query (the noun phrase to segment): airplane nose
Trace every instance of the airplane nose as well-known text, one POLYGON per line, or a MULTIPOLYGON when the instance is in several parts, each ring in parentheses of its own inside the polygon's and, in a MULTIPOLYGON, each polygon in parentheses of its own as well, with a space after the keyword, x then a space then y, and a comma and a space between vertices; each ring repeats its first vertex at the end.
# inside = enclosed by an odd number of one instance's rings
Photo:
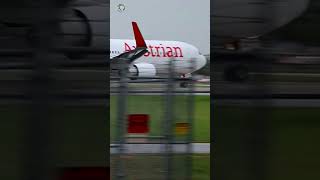
POLYGON ((199 55, 198 59, 197 60, 197 64, 196 62, 197 66, 197 70, 202 68, 203 67, 207 64, 207 58, 203 55, 199 55))

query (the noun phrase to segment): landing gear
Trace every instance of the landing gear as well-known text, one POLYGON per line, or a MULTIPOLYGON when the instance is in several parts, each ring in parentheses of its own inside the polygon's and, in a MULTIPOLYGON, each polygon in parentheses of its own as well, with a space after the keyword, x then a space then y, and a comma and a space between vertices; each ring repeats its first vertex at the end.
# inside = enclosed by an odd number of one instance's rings
MULTIPOLYGON (((191 85, 190 84, 189 80, 184 81, 180 82, 180 87, 183 88, 187 88, 191 85)), ((190 78, 193 76, 190 74, 183 74, 183 76, 182 74, 180 78, 184 79, 185 78, 190 78)))
POLYGON ((181 82, 180 85, 181 88, 185 88, 189 87, 190 83, 188 82, 181 82))

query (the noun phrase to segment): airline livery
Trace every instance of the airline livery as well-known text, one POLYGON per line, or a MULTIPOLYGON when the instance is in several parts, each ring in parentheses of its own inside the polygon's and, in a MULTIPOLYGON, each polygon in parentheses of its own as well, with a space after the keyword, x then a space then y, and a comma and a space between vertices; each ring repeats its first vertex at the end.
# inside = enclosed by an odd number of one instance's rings
POLYGON ((129 68, 129 72, 138 77, 152 77, 161 76, 162 73, 168 73, 168 65, 170 61, 174 60, 175 70, 176 73, 181 76, 184 77, 200 69, 206 65, 206 58, 201 54, 197 48, 192 45, 182 42, 174 41, 170 41, 148 40, 145 41, 136 23, 137 22, 132 22, 135 40, 116 39, 110 39, 110 52, 111 64, 112 70, 117 70, 116 66, 113 66, 117 60, 121 59, 129 61, 130 65, 129 68))

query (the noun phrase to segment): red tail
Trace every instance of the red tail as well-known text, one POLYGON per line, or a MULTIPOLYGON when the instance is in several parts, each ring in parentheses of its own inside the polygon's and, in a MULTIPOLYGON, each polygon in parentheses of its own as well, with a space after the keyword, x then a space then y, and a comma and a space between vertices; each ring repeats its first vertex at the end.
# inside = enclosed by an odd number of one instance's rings
POLYGON ((142 35, 136 22, 132 22, 133 29, 136 43, 136 47, 147 47, 144 39, 142 35))

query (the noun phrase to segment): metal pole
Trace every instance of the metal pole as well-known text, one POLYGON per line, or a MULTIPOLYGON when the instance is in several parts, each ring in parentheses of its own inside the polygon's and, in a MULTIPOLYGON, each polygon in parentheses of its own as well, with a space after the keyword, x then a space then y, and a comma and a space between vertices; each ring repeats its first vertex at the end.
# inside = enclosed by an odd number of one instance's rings
POLYGON ((31 115, 26 123, 27 131, 25 136, 27 149, 26 149, 24 169, 24 179, 29 180, 48 180, 53 179, 54 165, 53 167, 52 149, 51 145, 52 141, 51 136, 51 119, 49 114, 51 105, 51 100, 49 91, 52 87, 50 74, 51 64, 54 59, 49 53, 49 49, 51 48, 53 31, 56 27, 51 21, 55 18, 56 10, 54 7, 54 3, 49 0, 45 1, 39 2, 38 14, 38 18, 33 22, 36 38, 33 45, 34 51, 33 62, 35 67, 34 74, 31 86, 31 93, 30 93, 32 101, 31 111, 31 115))
POLYGON ((173 103, 174 81, 174 60, 172 59, 170 60, 169 61, 168 73, 167 86, 166 98, 165 109, 165 114, 164 125, 166 144, 165 143, 166 163, 166 180, 170 180, 173 179, 172 176, 172 162, 173 164, 172 157, 172 146, 173 140, 172 133, 173 117, 174 107, 173 103))
POLYGON ((124 135, 126 124, 125 126, 126 118, 126 112, 128 87, 127 84, 126 79, 128 71, 128 67, 125 61, 126 60, 118 60, 122 62, 120 73, 119 90, 118 100, 117 119, 117 125, 118 123, 116 138, 118 146, 118 151, 117 155, 118 157, 116 163, 116 179, 122 180, 125 179, 124 166, 122 159, 122 157, 124 153, 124 146, 125 140, 124 135))
MULTIPOLYGON (((192 169, 193 163, 192 150, 193 132, 194 110, 195 112, 194 99, 194 84, 192 76, 190 80, 187 81, 191 81, 190 82, 188 90, 189 90, 189 94, 187 97, 187 120, 188 126, 187 143, 187 155, 185 165, 186 163, 186 179, 191 180, 192 180, 192 169)), ((194 70, 196 66, 195 61, 194 59, 191 59, 191 64, 190 62, 191 67, 189 67, 193 70, 194 70)))

